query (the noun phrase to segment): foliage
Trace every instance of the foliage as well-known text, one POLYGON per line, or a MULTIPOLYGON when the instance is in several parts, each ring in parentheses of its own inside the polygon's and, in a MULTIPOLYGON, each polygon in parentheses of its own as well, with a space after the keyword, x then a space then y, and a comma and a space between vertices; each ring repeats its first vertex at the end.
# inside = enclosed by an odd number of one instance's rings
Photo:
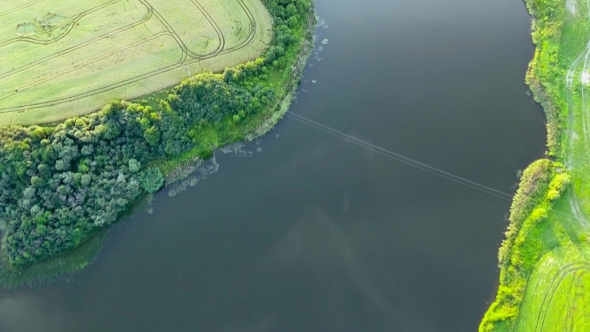
POLYGON ((534 58, 529 65, 529 69, 526 76, 526 81, 533 93, 533 98, 543 106, 547 120, 547 143, 550 156, 556 156, 563 152, 563 147, 559 145, 562 140, 560 128, 564 126, 567 120, 560 111, 566 108, 565 102, 561 96, 561 85, 553 83, 563 79, 563 69, 559 66, 558 61, 563 25, 563 11, 565 7, 563 0, 526 0, 529 11, 534 18, 532 36, 533 42, 536 46, 534 58))
POLYGON ((24 285, 33 285, 52 280, 61 276, 72 274, 85 268, 90 264, 102 248, 103 241, 109 230, 107 227, 92 234, 89 239, 74 249, 64 252, 50 259, 46 260, 24 267, 13 267, 7 264, 3 264, 3 269, 0 269, 0 282, 3 287, 14 288, 24 285))
POLYGON ((547 241, 543 237, 551 233, 556 225, 550 225, 547 221, 554 210, 555 198, 549 197, 548 192, 556 191, 556 197, 560 197, 566 190, 569 177, 562 164, 543 159, 533 163, 524 172, 519 187, 511 205, 508 230, 499 252, 500 284, 495 301, 486 314, 480 326, 480 331, 510 330, 514 327, 525 292, 528 278, 542 255, 558 245, 557 241, 547 241))
POLYGON ((175 160, 198 155, 205 155, 215 147, 241 139, 266 117, 270 116, 287 92, 287 87, 297 83, 300 76, 294 76, 293 66, 297 63, 302 44, 311 37, 309 29, 314 19, 311 2, 307 0, 263 0, 275 22, 275 36, 264 57, 225 70, 222 74, 203 73, 192 77, 171 90, 154 94, 136 102, 113 101, 97 113, 72 119, 50 126, 12 127, 0 128, 0 222, 6 222, 7 226, 2 238, 1 250, 6 264, 13 268, 24 267, 57 255, 81 245, 94 233, 112 224, 145 192, 153 193, 162 187, 165 174, 174 168, 175 160))
POLYGON ((140 179, 141 184, 145 191, 149 193, 154 193, 161 189, 164 184, 164 178, 159 168, 151 167, 145 171, 142 175, 140 179))
MULTIPOLYGON (((550 257, 551 264, 564 267, 566 263, 587 264, 579 253, 587 251, 588 228, 584 224, 585 214, 590 211, 590 170, 587 161, 590 154, 590 136, 586 133, 587 109, 583 95, 583 76, 587 71, 587 61, 575 61, 583 53, 590 35, 590 26, 586 14, 589 8, 587 2, 573 0, 566 5, 566 0, 526 0, 527 7, 533 18, 533 29, 532 36, 536 49, 534 57, 529 66, 526 79, 536 101, 543 106, 547 119, 548 147, 550 156, 568 165, 568 171, 558 162, 539 161, 532 164, 525 173, 511 208, 508 231, 499 253, 500 267, 500 284, 495 302, 491 305, 480 326, 480 331, 530 331, 533 323, 538 329, 537 318, 548 313, 540 311, 538 306, 552 290, 550 286, 556 275, 554 270, 545 266, 545 258, 550 257)), ((562 306, 548 314, 548 323, 563 313, 588 304, 569 302, 559 296, 562 306)))

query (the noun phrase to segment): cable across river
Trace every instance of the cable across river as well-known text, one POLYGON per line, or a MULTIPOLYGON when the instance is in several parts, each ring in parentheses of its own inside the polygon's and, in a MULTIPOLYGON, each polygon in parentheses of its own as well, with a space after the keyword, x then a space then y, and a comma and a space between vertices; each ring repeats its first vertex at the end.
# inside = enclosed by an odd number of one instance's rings
POLYGON ((512 200, 512 195, 464 178, 412 159, 362 140, 327 126, 300 115, 289 111, 286 116, 301 123, 317 129, 359 146, 411 166, 460 184, 499 198, 505 200, 512 200))

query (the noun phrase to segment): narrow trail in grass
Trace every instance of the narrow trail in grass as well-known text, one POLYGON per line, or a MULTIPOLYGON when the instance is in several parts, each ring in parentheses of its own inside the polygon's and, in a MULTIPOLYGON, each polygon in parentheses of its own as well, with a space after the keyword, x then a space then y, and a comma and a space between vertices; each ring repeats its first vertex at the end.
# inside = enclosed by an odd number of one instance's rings
POLYGON ((480 324, 480 332, 528 331, 590 331, 590 320, 581 308, 590 305, 590 297, 581 297, 589 294, 590 281, 587 277, 590 270, 590 182, 588 177, 590 170, 590 0, 527 0, 526 5, 533 18, 532 38, 537 50, 527 73, 527 82, 535 94, 535 99, 546 109, 548 144, 556 162, 540 161, 526 168, 530 177, 524 177, 520 184, 524 200, 515 199, 512 206, 509 226, 505 240, 500 250, 500 284, 496 299, 480 324), (554 186, 566 178, 565 197, 555 195, 554 186), (543 170, 536 170, 543 162, 553 166, 543 170), (545 181, 533 182, 541 178, 542 174, 546 175, 545 181), (563 164, 570 175, 563 174, 563 164))
MULTIPOLYGON (((590 139, 590 118, 586 92, 584 86, 589 83, 590 77, 588 71, 590 56, 590 39, 589 39, 584 50, 581 52, 568 69, 566 77, 566 98, 568 110, 568 128, 566 132, 568 136, 568 141, 567 148, 570 149, 566 152, 565 163, 570 172, 575 166, 574 146, 578 140, 582 141, 582 154, 581 158, 586 159, 590 152, 589 147, 583 142, 590 139), (574 93, 574 79, 580 78, 582 84, 581 89, 582 100, 580 113, 581 117, 582 131, 581 135, 576 132, 575 123, 575 102, 573 97, 574 93), (581 71, 578 70, 583 60, 583 65, 581 71)), ((590 228, 590 223, 583 212, 580 206, 579 200, 572 185, 569 190, 570 192, 569 204, 575 217, 583 228, 590 228)), ((575 17, 578 13, 578 7, 574 0, 566 1, 566 6, 570 15, 575 17)), ((590 20, 590 0, 585 0, 587 20, 590 20)))

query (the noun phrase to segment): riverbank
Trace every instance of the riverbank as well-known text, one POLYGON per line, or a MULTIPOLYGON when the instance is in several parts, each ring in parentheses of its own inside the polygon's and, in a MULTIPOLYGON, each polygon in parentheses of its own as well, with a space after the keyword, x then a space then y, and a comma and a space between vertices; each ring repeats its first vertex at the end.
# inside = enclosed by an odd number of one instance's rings
POLYGON ((155 169, 169 183, 182 178, 182 169, 189 170, 191 164, 211 155, 213 150, 234 142, 253 139, 268 132, 287 110, 313 46, 313 35, 315 28, 315 8, 312 2, 301 1, 279 4, 272 0, 264 0, 275 22, 274 39, 263 57, 226 70, 221 74, 201 74, 182 82, 179 86, 133 102, 116 102, 109 105, 99 113, 47 127, 13 127, 0 134, 5 142, 1 155, 10 162, 2 169, 4 182, 20 181, 2 203, 6 205, 15 204, 21 209, 33 209, 31 215, 10 222, 2 242, 2 264, 0 281, 12 287, 78 271, 86 267, 99 251, 103 236, 102 232, 129 210, 153 185, 148 170, 155 169), (112 221, 99 219, 76 207, 76 197, 88 195, 90 182, 100 183, 113 194, 111 186, 118 185, 125 189, 115 191, 120 196, 104 203, 114 217, 112 221), (16 203, 26 190, 27 200, 34 201, 45 186, 55 185, 62 201, 72 203, 74 208, 63 209, 66 222, 45 209, 29 202, 25 207, 16 203), (66 170, 67 176, 51 174, 42 177, 40 168, 46 171, 46 162, 37 162, 52 158, 56 159, 56 173, 66 170), (109 149, 99 150, 103 141, 124 146, 110 154, 119 164, 111 164, 105 157, 109 155, 109 149), (8 167, 15 162, 24 169, 11 177, 8 167), (84 222, 74 221, 67 211, 74 211, 85 217, 84 222), (55 148, 56 134, 66 143, 55 148), (54 156, 46 156, 47 148, 60 151, 54 156), (52 176, 65 177, 58 182, 53 181, 52 176), (85 148, 89 141, 95 143, 93 148, 85 148), (60 154, 67 145, 71 147, 80 144, 60 154), (50 238, 59 240, 58 244, 49 242, 50 238), (104 173, 107 179, 100 178, 104 173))
POLYGON ((532 17, 532 40, 536 47, 535 55, 529 66, 526 79, 536 101, 542 105, 546 115, 548 155, 556 161, 544 160, 535 162, 524 172, 519 189, 513 200, 506 237, 499 251, 500 284, 496 298, 481 322, 480 331, 551 331, 567 329, 584 331, 590 329, 590 321, 584 313, 590 304, 590 280, 585 272, 590 269, 588 221, 586 217, 590 211, 590 172, 587 161, 590 154, 590 133, 588 129, 589 110, 587 96, 590 25, 590 7, 584 1, 568 0, 555 0, 549 1, 527 0, 526 5, 532 17))

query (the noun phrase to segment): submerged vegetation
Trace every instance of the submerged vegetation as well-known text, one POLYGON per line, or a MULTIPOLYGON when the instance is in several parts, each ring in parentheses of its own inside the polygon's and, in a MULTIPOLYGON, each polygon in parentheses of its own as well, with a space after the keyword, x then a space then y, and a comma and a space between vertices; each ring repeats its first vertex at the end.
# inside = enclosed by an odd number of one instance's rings
POLYGON ((536 101, 542 105, 546 113, 548 138, 548 155, 556 161, 541 160, 534 163, 525 171, 511 207, 508 231, 499 252, 500 284, 495 302, 491 305, 480 326, 481 331, 588 331, 590 327, 590 280, 587 273, 590 269, 590 223, 586 217, 590 211, 590 171, 588 160, 590 156, 589 108, 587 86, 590 82, 590 8, 588 2, 576 0, 526 0, 526 5, 533 18, 532 39, 537 48, 525 79, 536 101))
MULTIPOLYGON (((163 185, 166 176, 195 157, 206 157, 216 148, 232 142, 254 138, 264 133, 281 117, 300 78, 304 63, 309 53, 315 19, 312 0, 262 0, 274 20, 274 37, 265 54, 255 60, 227 69, 222 74, 204 73, 193 76, 172 89, 149 95, 138 101, 113 101, 98 112, 52 125, 27 127, 13 126, 0 128, 0 189, 0 222, 5 224, 1 248, 3 280, 12 285, 31 280, 27 270, 38 276, 37 266, 47 265, 88 241, 114 223, 144 195, 158 191, 163 185)), ((60 263, 57 271, 68 272, 84 267, 86 263, 78 261, 72 267, 60 263)))

